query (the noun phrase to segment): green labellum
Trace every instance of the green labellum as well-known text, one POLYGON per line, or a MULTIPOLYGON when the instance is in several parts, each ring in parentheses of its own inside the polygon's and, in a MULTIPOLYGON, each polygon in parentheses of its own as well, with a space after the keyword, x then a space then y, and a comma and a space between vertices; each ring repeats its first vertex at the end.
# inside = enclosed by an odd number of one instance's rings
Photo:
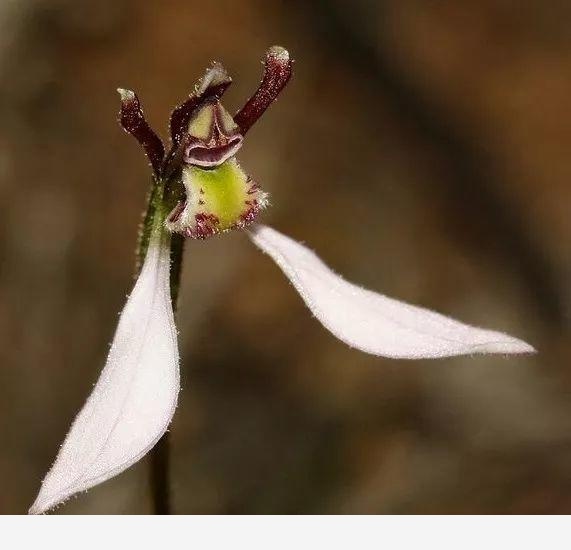
POLYGON ((196 166, 188 165, 183 168, 182 179, 186 193, 185 199, 179 203, 167 218, 166 225, 169 230, 181 233, 188 237, 203 239, 214 234, 232 229, 246 226, 253 222, 260 209, 267 205, 267 195, 242 170, 234 157, 214 168, 204 169, 196 166))

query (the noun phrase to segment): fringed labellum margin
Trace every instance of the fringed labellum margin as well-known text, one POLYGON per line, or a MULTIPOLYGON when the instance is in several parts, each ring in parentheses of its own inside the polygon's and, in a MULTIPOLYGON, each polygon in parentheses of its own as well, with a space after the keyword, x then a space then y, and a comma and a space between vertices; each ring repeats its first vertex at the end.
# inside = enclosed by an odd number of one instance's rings
POLYGON ((168 231, 181 233, 187 237, 204 239, 222 231, 249 226, 254 221, 258 213, 267 203, 267 195, 240 168, 235 158, 233 158, 209 170, 204 170, 192 165, 186 166, 183 170, 183 181, 185 188, 185 199, 179 202, 167 218, 165 223, 168 231))

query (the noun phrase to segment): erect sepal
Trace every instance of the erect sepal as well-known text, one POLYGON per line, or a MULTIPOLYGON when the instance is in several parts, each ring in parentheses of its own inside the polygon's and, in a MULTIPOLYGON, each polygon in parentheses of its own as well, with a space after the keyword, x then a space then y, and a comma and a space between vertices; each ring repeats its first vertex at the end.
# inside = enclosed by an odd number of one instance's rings
POLYGON ((289 80, 292 72, 292 61, 286 49, 274 45, 266 53, 262 80, 257 90, 235 117, 230 116, 219 100, 233 80, 220 63, 215 63, 209 68, 188 99, 174 109, 170 118, 171 147, 166 155, 162 141, 146 122, 137 96, 132 91, 120 89, 121 103, 120 122, 125 130, 136 138, 143 147, 150 161, 156 178, 175 186, 183 169, 189 166, 198 167, 208 170, 219 167, 234 157, 242 145, 244 135, 277 97, 289 80))
POLYGON ((292 61, 287 50, 279 46, 272 46, 266 53, 262 78, 260 85, 254 94, 234 117, 234 120, 240 129, 240 133, 244 135, 266 110, 276 99, 291 77, 292 71, 292 61))
POLYGON ((189 122, 192 116, 195 112, 205 101, 212 100, 219 100, 232 82, 231 78, 221 64, 215 62, 206 72, 204 76, 188 99, 174 109, 171 115, 170 122, 170 134, 174 149, 180 144, 187 131, 189 122))
POLYGON ((117 90, 121 99, 121 106, 119 116, 119 123, 125 131, 135 137, 143 149, 151 164, 154 174, 158 177, 161 171, 165 151, 162 141, 146 121, 138 97, 134 92, 130 90, 120 88, 117 90))

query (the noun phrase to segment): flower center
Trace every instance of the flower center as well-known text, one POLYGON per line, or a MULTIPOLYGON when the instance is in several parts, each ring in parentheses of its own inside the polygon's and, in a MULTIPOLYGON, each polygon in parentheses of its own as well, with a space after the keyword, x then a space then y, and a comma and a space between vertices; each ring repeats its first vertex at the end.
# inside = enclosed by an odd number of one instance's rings
POLYGON ((220 165, 235 155, 242 145, 243 139, 238 127, 230 115, 219 101, 211 101, 201 106, 189 122, 183 159, 186 164, 207 168, 212 168, 220 165))

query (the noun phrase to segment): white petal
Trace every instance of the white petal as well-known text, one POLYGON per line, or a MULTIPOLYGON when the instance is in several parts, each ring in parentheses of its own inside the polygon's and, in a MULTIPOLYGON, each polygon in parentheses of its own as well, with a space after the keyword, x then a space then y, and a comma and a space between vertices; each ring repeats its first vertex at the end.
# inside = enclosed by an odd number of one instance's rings
POLYGON ((499 332, 489 331, 464 324, 429 310, 404 303, 362 288, 346 281, 332 271, 310 250, 301 244, 266 226, 258 226, 248 234, 254 243, 262 250, 271 256, 289 279, 318 320, 335 336, 349 345, 371 354, 397 358, 431 358, 478 353, 529 353, 535 351, 531 346, 520 340, 499 332))
POLYGON ((76 493, 94 486, 118 474, 142 458, 158 441, 169 425, 176 406, 179 389, 179 361, 176 330, 170 296, 169 277, 170 268, 169 237, 165 232, 156 232, 151 240, 141 273, 122 313, 104 369, 92 393, 76 418, 60 450, 56 460, 43 482, 39 494, 29 513, 42 513, 76 493))

